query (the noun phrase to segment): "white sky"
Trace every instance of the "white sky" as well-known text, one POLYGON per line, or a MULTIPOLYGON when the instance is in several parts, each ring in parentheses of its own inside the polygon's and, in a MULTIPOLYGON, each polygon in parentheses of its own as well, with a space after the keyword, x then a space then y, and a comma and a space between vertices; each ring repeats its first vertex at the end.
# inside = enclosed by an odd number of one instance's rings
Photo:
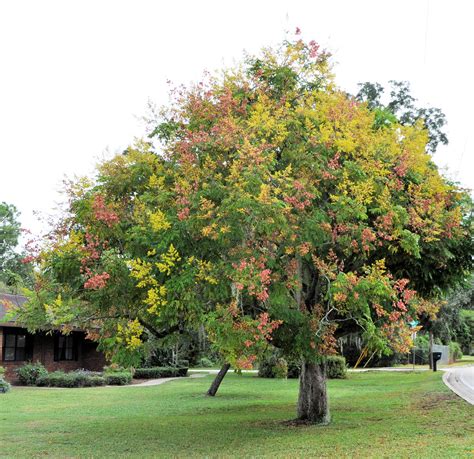
POLYGON ((256 52, 263 46, 276 45, 284 38, 284 31, 301 27, 305 39, 315 39, 334 54, 338 84, 345 89, 355 93, 357 83, 364 81, 408 80, 421 105, 440 107, 447 115, 450 144, 435 155, 435 162, 449 169, 449 176, 458 180, 466 187, 474 188, 474 138, 472 132, 473 90, 474 2, 468 0, 370 1, 288 1, 139 1, 0 0, 0 200, 15 204, 21 212, 22 225, 37 232, 42 226, 32 212, 52 213, 59 196, 63 177, 90 173, 98 159, 123 150, 134 138, 143 134, 144 128, 138 118, 144 114, 148 98, 160 105, 167 103, 168 79, 176 83, 199 80, 204 70, 214 70, 240 59, 243 51, 256 52))

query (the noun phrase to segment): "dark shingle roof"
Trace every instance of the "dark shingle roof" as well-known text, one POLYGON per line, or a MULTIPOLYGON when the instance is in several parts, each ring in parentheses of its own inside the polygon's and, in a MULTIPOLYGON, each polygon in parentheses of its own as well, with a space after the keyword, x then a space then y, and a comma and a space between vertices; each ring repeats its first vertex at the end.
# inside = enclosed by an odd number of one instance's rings
POLYGON ((21 306, 27 301, 26 297, 19 295, 10 294, 4 293, 0 293, 0 323, 5 322, 4 317, 8 311, 9 305, 21 306))

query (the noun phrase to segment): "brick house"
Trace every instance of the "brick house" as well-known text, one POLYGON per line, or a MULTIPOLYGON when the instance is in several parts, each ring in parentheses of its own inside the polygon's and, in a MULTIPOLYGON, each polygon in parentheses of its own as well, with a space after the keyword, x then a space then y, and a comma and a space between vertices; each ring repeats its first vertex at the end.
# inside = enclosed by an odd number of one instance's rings
POLYGON ((6 378, 13 381, 16 377, 14 370, 29 361, 35 362, 39 361, 50 371, 60 370, 67 371, 84 368, 88 370, 101 371, 106 362, 104 355, 98 351, 96 343, 86 338, 86 334, 81 331, 74 331, 67 335, 63 335, 58 331, 39 332, 32 334, 14 322, 7 322, 4 317, 10 303, 21 306, 27 299, 23 296, 0 293, 0 365, 6 369, 6 378))

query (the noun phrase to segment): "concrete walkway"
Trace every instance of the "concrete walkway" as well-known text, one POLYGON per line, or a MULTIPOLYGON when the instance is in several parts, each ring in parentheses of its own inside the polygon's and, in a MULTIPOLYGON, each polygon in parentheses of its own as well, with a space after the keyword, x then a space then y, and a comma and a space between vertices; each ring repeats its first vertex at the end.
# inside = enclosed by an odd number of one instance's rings
POLYGON ((444 369, 443 381, 452 391, 472 405, 474 405, 474 366, 462 366, 460 367, 455 367, 448 369, 444 369))
MULTIPOLYGON (((165 378, 153 379, 147 380, 141 383, 128 385, 126 386, 104 386, 107 387, 140 387, 155 386, 160 385, 167 382, 175 380, 182 380, 187 378, 185 377, 167 377, 169 378, 165 378)), ((200 373, 198 374, 191 374, 187 377, 190 378, 199 378, 207 376, 207 374, 205 373, 200 373)))

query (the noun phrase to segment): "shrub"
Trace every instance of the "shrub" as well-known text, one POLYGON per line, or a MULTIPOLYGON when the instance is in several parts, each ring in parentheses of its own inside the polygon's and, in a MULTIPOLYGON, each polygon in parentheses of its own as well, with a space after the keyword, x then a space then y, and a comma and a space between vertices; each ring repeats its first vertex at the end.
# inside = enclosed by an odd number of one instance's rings
POLYGON ((449 348, 450 360, 455 361, 460 360, 463 356, 462 350, 460 345, 456 342, 450 342, 449 344, 449 348))
POLYGON ((283 358, 278 358, 273 368, 273 371, 275 378, 284 379, 286 379, 288 374, 288 366, 287 361, 283 358))
POLYGON ((298 379, 300 375, 301 369, 301 362, 298 360, 293 359, 289 359, 288 362, 288 369, 287 378, 292 379, 298 379))
POLYGON ((61 371, 55 371, 39 378, 35 384, 38 386, 72 388, 83 387, 92 387, 105 385, 105 378, 94 373, 97 372, 89 372, 82 370, 72 372, 68 373, 61 371))
POLYGON ((176 376, 181 377, 186 377, 188 372, 188 367, 177 367, 176 370, 176 376))
POLYGON ((347 374, 346 362, 344 357, 340 356, 327 356, 326 359, 326 374, 328 379, 342 379, 346 378, 347 374))
POLYGON ((108 366, 106 366, 103 368, 104 372, 104 374, 121 373, 129 371, 129 370, 125 368, 118 365, 118 364, 113 363, 108 366))
POLYGON ((265 378, 288 378, 288 364, 287 360, 283 358, 278 356, 278 352, 274 352, 274 353, 262 359, 259 364, 258 376, 265 378))
POLYGON ((216 364, 214 362, 206 357, 203 357, 198 360, 197 366, 203 368, 207 368, 212 367, 216 364))
POLYGON ((11 388, 11 385, 6 381, 2 378, 0 376, 0 393, 4 393, 8 392, 11 388))
POLYGON ((85 382, 84 387, 92 387, 101 386, 105 385, 106 382, 104 377, 102 376, 89 376, 85 382))
POLYGON ((131 372, 127 372, 123 371, 125 372, 119 372, 107 373, 104 375, 105 383, 108 385, 126 385, 130 384, 132 380, 132 376, 131 372))
POLYGON ((27 363, 15 371, 21 384, 30 385, 35 385, 38 378, 45 376, 49 373, 44 366, 39 362, 33 363, 29 362, 31 363, 27 363))
POLYGON ((187 376, 188 368, 184 367, 152 367, 150 368, 140 368, 136 369, 134 377, 138 379, 153 379, 169 377, 182 377, 187 376))
POLYGON ((77 369, 79 370, 75 370, 71 373, 84 375, 90 377, 98 376, 102 377, 103 375, 103 373, 102 372, 94 371, 83 369, 77 369))
POLYGON ((273 353, 272 355, 264 357, 259 363, 258 376, 264 378, 275 378, 275 372, 274 370, 278 360, 277 354, 273 353))
POLYGON ((36 382, 36 386, 59 387, 74 387, 75 382, 73 377, 69 374, 62 371, 55 371, 43 376, 39 377, 36 382))
POLYGON ((4 379, 5 371, 6 371, 4 367, 0 366, 0 379, 4 379))

